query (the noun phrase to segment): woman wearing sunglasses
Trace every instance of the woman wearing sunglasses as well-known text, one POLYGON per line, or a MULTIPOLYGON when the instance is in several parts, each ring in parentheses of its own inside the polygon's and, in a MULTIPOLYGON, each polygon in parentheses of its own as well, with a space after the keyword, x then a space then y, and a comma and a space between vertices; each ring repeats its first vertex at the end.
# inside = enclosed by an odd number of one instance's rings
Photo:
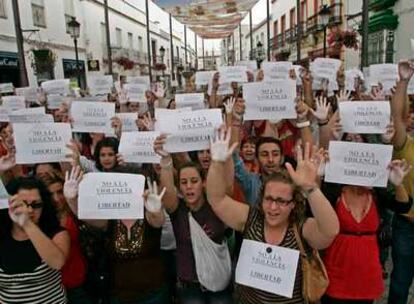
POLYGON ((0 211, 0 303, 62 304, 67 303, 61 279, 60 270, 65 263, 69 252, 70 242, 68 233, 61 227, 52 204, 49 192, 41 181, 33 178, 19 178, 12 181, 8 186, 8 191, 11 195, 9 208, 0 211))

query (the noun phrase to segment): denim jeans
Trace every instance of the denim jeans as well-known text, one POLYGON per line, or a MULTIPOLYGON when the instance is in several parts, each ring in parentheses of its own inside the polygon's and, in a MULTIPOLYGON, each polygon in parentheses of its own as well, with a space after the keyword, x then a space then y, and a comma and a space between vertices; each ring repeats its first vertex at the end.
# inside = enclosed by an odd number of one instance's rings
POLYGON ((392 251, 393 269, 391 275, 391 283, 388 301, 389 304, 407 304, 409 291, 411 285, 414 277, 414 222, 412 222, 406 218, 400 215, 395 215, 393 221, 393 232, 392 251))
POLYGON ((231 292, 228 290, 217 292, 213 292, 205 290, 201 290, 200 287, 192 286, 183 286, 179 288, 179 302, 182 304, 233 304, 231 292))

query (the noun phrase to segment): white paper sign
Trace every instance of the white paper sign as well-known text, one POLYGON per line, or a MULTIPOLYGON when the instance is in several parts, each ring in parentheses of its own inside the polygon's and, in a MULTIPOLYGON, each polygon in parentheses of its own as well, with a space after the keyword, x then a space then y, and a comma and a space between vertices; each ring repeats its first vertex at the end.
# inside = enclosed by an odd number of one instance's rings
POLYGON ((136 123, 136 121, 138 118, 138 114, 136 113, 116 113, 116 117, 118 117, 121 119, 122 125, 122 130, 123 132, 127 132, 138 131, 138 127, 136 123))
POLYGON ((241 248, 239 258, 236 269, 235 280, 237 283, 289 298, 292 298, 299 259, 299 251, 283 247, 275 246, 260 242, 244 239, 241 248))
POLYGON ((89 91, 90 95, 94 96, 101 95, 106 95, 111 92, 111 90, 113 86, 113 79, 112 75, 98 75, 94 76, 89 76, 88 79, 88 83, 89 91))
POLYGON ((412 95, 414 95, 414 77, 412 77, 408 85, 407 92, 407 94, 412 95))
POLYGON ((245 66, 248 70, 255 71, 257 70, 257 62, 253 60, 249 60, 251 61, 245 60, 247 61, 237 61, 235 65, 236 66, 245 66))
POLYGON ((318 77, 325 78, 336 81, 338 71, 341 66, 342 62, 341 60, 330 58, 316 58, 312 65, 311 66, 311 70, 313 75, 318 77))
POLYGON ((90 133, 90 132, 99 133, 113 134, 114 132, 113 128, 111 127, 111 123, 110 119, 115 116, 115 104, 106 102, 94 102, 74 101, 71 105, 71 115, 74 121, 73 124, 73 132, 90 133))
POLYGON ((146 85, 147 90, 151 89, 150 88, 150 80, 149 76, 127 76, 127 83, 132 84, 137 84, 146 85))
POLYGON ((121 138, 119 148, 119 153, 122 154, 124 161, 128 163, 160 163, 161 157, 154 152, 153 145, 155 140, 161 133, 154 131, 149 131, 147 132, 123 132, 121 138))
POLYGON ((350 133, 373 134, 385 134, 387 125, 390 124, 390 105, 388 101, 354 101, 350 102, 339 102, 339 109, 342 127, 343 131, 350 133))
POLYGON ((220 74, 219 81, 220 84, 225 83, 230 83, 235 82, 244 83, 248 81, 247 74, 247 68, 244 66, 223 66, 218 68, 219 74, 220 74))
POLYGON ((25 108, 17 110, 11 112, 11 114, 16 115, 27 115, 42 114, 46 115, 46 110, 44 106, 42 106, 38 107, 25 108))
POLYGON ((208 149, 210 137, 214 136, 214 132, 222 123, 222 116, 220 108, 187 112, 171 112, 173 113, 164 112, 158 113, 156 131, 162 133, 169 134, 164 148, 170 153, 191 151, 208 149))
POLYGON ((301 65, 293 65, 293 69, 295 70, 296 78, 296 85, 301 86, 302 84, 302 80, 301 76, 302 72, 304 69, 301 65))
POLYGON ((263 62, 262 67, 264 75, 264 81, 283 80, 288 80, 290 77, 289 73, 292 68, 293 70, 293 66, 291 62, 286 62, 280 61, 282 62, 263 62))
POLYGON ((350 91, 355 91, 355 82, 356 78, 364 79, 364 76, 362 72, 358 69, 355 68, 350 70, 345 71, 345 90, 350 91))
POLYGON ((385 92, 389 92, 395 86, 398 79, 398 64, 376 64, 369 67, 369 78, 372 85, 378 85, 378 83, 381 83, 385 92))
POLYGON ((123 89, 124 89, 128 99, 128 101, 133 102, 147 103, 147 101, 145 95, 146 91, 148 90, 148 86, 145 84, 124 84, 123 89))
POLYGON ((51 94, 47 95, 47 107, 52 110, 59 109, 62 103, 65 101, 66 97, 61 95, 55 94, 51 94))
POLYGON ((70 124, 64 123, 47 123, 25 124, 13 124, 13 131, 16 148, 16 164, 32 164, 64 161, 67 155, 72 152, 65 146, 70 143, 72 136, 70 124))
POLYGON ((243 85, 243 97, 245 101, 246 107, 244 118, 246 120, 260 120, 264 119, 267 120, 296 118, 297 114, 296 113, 294 100, 296 96, 296 82, 290 79, 288 80, 283 80, 268 82, 264 82, 248 83, 243 85))
POLYGON ((386 145, 348 142, 334 141, 329 142, 329 153, 330 161, 327 163, 325 173, 325 181, 335 183, 373 187, 386 187, 388 178, 388 171, 387 167, 391 161, 393 148, 392 145, 386 145))
POLYGON ((196 73, 195 80, 195 84, 198 85, 208 85, 210 81, 213 77, 216 72, 217 71, 197 71, 196 73))
POLYGON ((42 82, 41 87, 46 94, 54 94, 65 95, 69 94, 70 88, 70 79, 61 79, 57 80, 53 80, 42 82))
POLYGON ((54 121, 53 115, 49 114, 20 114, 16 115, 11 113, 10 115, 9 113, 9 120, 11 124, 29 123, 33 124, 36 123, 53 123, 54 121))
POLYGON ((17 96, 24 96, 26 101, 31 102, 37 102, 38 87, 22 87, 20 88, 16 88, 15 91, 17 96))
POLYGON ((2 99, 2 107, 3 107, 11 111, 19 110, 22 109, 26 108, 25 96, 17 96, 13 95, 11 96, 4 96, 0 99, 2 99))
POLYGON ((204 101, 204 94, 202 93, 189 93, 187 94, 176 94, 175 97, 176 107, 179 108, 191 107, 192 110, 198 110, 203 109, 205 108, 204 101))
POLYGON ((14 92, 14 88, 13 83, 0 83, 0 93, 12 93, 14 92))
POLYGON ((0 107, 0 122, 8 122, 10 121, 9 116, 9 112, 11 112, 7 109, 3 107, 0 107))
POLYGON ((116 173, 88 173, 83 178, 79 186, 78 213, 80 219, 144 219, 143 191, 144 192, 145 177, 141 175, 116 173))
POLYGON ((8 209, 9 205, 9 198, 10 196, 7 191, 1 179, 0 180, 0 209, 8 209))

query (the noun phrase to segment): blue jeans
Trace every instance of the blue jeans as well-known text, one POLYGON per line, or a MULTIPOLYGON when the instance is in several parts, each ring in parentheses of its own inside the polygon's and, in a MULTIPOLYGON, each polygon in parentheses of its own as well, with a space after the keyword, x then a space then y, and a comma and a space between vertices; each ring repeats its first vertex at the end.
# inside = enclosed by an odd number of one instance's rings
POLYGON ((205 290, 201 290, 201 288, 196 286, 183 286, 179 288, 179 303, 184 304, 233 304, 231 292, 227 290, 217 292, 213 292, 205 290))
POLYGON ((400 215, 395 215, 393 222, 393 232, 392 251, 393 269, 391 275, 391 283, 388 301, 389 304, 407 304, 409 292, 414 276, 414 222, 412 222, 406 218, 400 215))

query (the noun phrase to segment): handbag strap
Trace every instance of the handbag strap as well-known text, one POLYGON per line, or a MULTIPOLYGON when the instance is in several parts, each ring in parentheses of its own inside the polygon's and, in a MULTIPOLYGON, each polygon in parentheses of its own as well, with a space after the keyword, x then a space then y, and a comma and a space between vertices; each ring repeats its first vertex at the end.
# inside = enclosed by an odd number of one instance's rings
POLYGON ((302 239, 300 236, 299 231, 298 225, 296 224, 294 224, 293 227, 293 229, 296 240, 298 246, 302 256, 307 257, 306 251, 305 251, 302 239))

